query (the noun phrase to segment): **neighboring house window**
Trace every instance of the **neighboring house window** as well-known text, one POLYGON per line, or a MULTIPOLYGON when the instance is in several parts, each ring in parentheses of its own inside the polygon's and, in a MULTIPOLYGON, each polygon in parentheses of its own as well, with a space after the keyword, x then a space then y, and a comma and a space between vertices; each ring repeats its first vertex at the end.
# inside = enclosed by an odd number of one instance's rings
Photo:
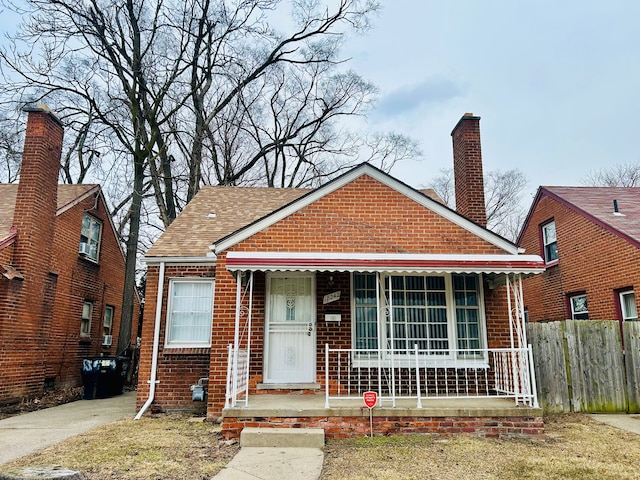
POLYGON ((99 255, 100 245, 102 226, 102 222, 85 212, 83 216, 79 251, 80 254, 97 262, 99 255))
POLYGON ((211 334, 213 299, 213 281, 209 279, 172 279, 169 286, 169 303, 168 307, 166 343, 167 347, 208 347, 211 343, 211 334))
POLYGON ((542 226, 542 237, 544 248, 544 255, 546 263, 550 263, 557 260, 558 258, 555 221, 552 221, 542 226))
POLYGON ((620 304, 622 319, 624 321, 638 321, 638 314, 636 304, 635 295, 633 290, 628 290, 619 293, 620 304))
POLYGON ((114 312, 114 307, 110 306, 106 306, 105 309, 103 321, 103 345, 107 346, 111 345, 112 341, 113 318, 114 312))
POLYGON ((588 319, 588 309, 586 293, 577 295, 570 296, 571 318, 574 320, 584 320, 588 319))
POLYGON ((476 275, 394 275, 381 278, 381 284, 376 288, 377 277, 373 274, 353 273, 354 333, 353 344, 356 349, 363 350, 378 348, 400 350, 399 354, 412 354, 416 344, 423 355, 449 356, 456 348, 463 351, 458 354, 464 356, 478 353, 473 350, 482 348, 482 309, 480 293, 480 277, 476 275), (384 306, 383 310, 385 316, 383 332, 379 332, 377 323, 379 300, 384 306), (389 280, 393 311, 388 312, 389 280))
POLYGON ((86 301, 83 303, 81 323, 80 335, 86 337, 90 336, 91 328, 91 320, 93 308, 93 303, 86 301))

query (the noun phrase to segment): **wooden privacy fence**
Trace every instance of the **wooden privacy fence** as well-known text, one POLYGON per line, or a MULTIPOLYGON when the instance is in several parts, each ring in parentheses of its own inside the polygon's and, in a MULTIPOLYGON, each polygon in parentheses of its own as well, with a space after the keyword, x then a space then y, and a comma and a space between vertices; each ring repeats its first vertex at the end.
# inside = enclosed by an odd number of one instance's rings
POLYGON ((527 334, 533 350, 534 366, 537 380, 539 403, 545 412, 617 412, 640 413, 640 322, 623 322, 622 337, 618 321, 567 320, 560 322, 542 323, 540 322, 527 324, 527 334))

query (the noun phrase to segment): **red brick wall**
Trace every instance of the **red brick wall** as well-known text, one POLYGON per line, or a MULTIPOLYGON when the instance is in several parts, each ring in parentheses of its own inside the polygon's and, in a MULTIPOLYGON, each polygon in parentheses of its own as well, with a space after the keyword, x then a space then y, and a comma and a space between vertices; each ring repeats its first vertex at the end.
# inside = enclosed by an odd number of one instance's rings
POLYGON ((57 179, 63 129, 49 113, 37 111, 29 114, 22 169, 14 220, 19 233, 14 245, 1 250, 2 262, 13 264, 23 276, 24 280, 0 278, 0 404, 41 395, 46 380, 59 387, 80 386, 82 358, 101 354, 115 355, 124 281, 124 259, 108 220, 108 213, 102 200, 94 204, 94 194, 56 217, 57 179), (103 222, 100 259, 98 265, 78 255, 83 214, 85 210, 103 222), (102 328, 105 305, 114 306, 113 348, 102 348, 102 328), (84 299, 94 302, 90 338, 80 338, 80 323, 84 299))
MULTIPOLYGON (((166 311, 170 279, 179 277, 198 278, 213 278, 215 269, 212 264, 203 266, 166 266, 163 293, 162 315, 160 325, 160 338, 156 389, 153 408, 160 411, 183 410, 204 411, 206 404, 192 401, 191 385, 197 384, 199 379, 209 378, 210 348, 164 348, 166 325, 166 311)), ((159 274, 159 266, 148 266, 145 297, 146 301, 142 327, 142 339, 138 377, 137 408, 141 408, 149 397, 149 383, 151 376, 151 368, 159 274)), ((214 311, 213 329, 216 329, 216 312, 214 311)), ((226 378, 226 353, 223 367, 226 378)), ((212 343, 218 344, 215 332, 212 343)), ((215 304, 219 301, 216 295, 215 304)), ((221 376, 223 385, 225 380, 221 376)))
POLYGON ((506 439, 519 438, 541 438, 544 434, 543 417, 417 417, 373 416, 370 427, 368 412, 361 416, 343 417, 267 417, 241 418, 225 417, 221 427, 225 439, 239 438, 243 428, 323 428, 327 439, 346 438, 355 438, 369 436, 371 427, 375 436, 427 434, 443 437, 464 434, 477 437, 506 439))
MULTIPOLYGON (((444 253, 487 254, 504 253, 497 248, 368 176, 363 176, 231 248, 236 251, 291 251, 406 253, 444 253)), ((226 269, 226 252, 217 256, 211 352, 208 375, 209 381, 207 404, 208 417, 213 420, 220 415, 224 402, 228 345, 233 342, 235 319, 236 283, 234 276, 226 269)), ((324 346, 351 348, 350 277, 349 273, 332 273, 320 272, 316 274, 317 298, 317 383, 324 383, 324 346), (339 309, 343 315, 340 323, 324 323, 325 309, 339 309), (340 301, 326 306, 322 306, 322 296, 339 289, 342 293, 340 301), (333 276, 334 286, 329 286, 329 275, 333 276)), ((148 272, 145 317, 143 324, 143 342, 138 395, 138 408, 148 397, 147 382, 150 378, 151 356, 157 287, 158 267, 151 267, 148 272)), ((256 273, 254 286, 252 332, 251 392, 262 380, 262 346, 264 335, 265 274, 256 273)), ((190 400, 189 383, 197 380, 196 375, 181 379, 185 396, 175 403, 162 383, 169 383, 169 374, 177 378, 178 362, 186 362, 177 355, 170 357, 162 356, 162 346, 159 372, 167 372, 156 388, 155 403, 158 409, 197 408, 190 400)), ((489 310, 488 327, 495 338, 490 340, 490 346, 507 346, 508 330, 504 291, 487 289, 484 296, 489 310)), ((166 305, 162 306, 161 346, 164 341, 164 326, 166 322, 166 305)), ((171 267, 174 275, 187 276, 187 267, 171 267)))
POLYGON ((0 319, 0 369, 2 376, 0 383, 0 401, 11 401, 25 394, 35 393, 43 387, 45 375, 43 366, 46 355, 45 343, 50 319, 47 309, 50 303, 51 291, 55 282, 49 275, 51 252, 51 240, 53 236, 57 197, 57 182, 63 134, 62 126, 56 118, 47 111, 30 111, 28 116, 20 179, 16 200, 13 223, 18 232, 14 247, 14 255, 11 263, 25 278, 8 282, 6 304, 7 316, 0 319))
POLYGON ((577 292, 586 292, 590 319, 601 320, 614 320, 618 318, 618 299, 615 290, 633 286, 636 297, 636 302, 640 307, 640 276, 638 275, 640 262, 640 250, 604 228, 590 221, 550 197, 542 197, 539 202, 521 239, 521 246, 525 248, 527 253, 544 255, 540 238, 540 225, 553 218, 556 224, 558 255, 558 262, 543 273, 524 280, 524 298, 530 321, 550 320, 555 321, 570 318, 567 302, 567 295, 577 292))

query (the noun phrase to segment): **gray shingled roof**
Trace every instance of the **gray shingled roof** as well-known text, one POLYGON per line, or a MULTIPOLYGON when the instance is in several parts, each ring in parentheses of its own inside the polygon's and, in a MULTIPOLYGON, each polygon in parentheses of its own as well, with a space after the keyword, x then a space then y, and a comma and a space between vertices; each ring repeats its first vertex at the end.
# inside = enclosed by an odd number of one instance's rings
MULTIPOLYGON (((18 188, 18 184, 0 184, 0 242, 10 235, 10 229, 13 224, 13 219, 17 192, 18 188)), ((91 190, 98 188, 98 185, 92 184, 76 184, 72 185, 59 185, 57 197, 57 209, 60 210, 76 201, 91 190)))
POLYGON ((309 189, 295 189, 251 187, 204 186, 189 203, 175 220, 146 252, 145 257, 205 257, 210 251, 209 246, 218 240, 255 221, 308 193, 309 189))
POLYGON ((584 213, 593 220, 611 230, 619 232, 636 242, 640 242, 640 188, 636 187, 577 187, 547 186, 540 189, 549 193, 559 201, 574 209, 584 213), (614 215, 614 200, 617 201, 619 215, 614 215))

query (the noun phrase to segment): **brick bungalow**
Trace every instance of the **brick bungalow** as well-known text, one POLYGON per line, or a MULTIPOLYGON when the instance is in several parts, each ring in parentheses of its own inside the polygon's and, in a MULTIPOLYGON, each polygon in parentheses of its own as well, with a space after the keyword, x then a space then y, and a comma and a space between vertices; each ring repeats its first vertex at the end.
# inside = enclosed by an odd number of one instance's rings
POLYGON ((638 321, 637 300, 640 293, 640 188, 608 187, 568 187, 544 186, 539 188, 517 243, 531 252, 540 254, 545 261, 546 272, 524 280, 524 299, 529 321, 553 321, 569 319, 582 319, 632 321, 638 321))
POLYGON ((46 388, 81 387, 82 358, 116 353, 124 284, 124 258, 99 185, 57 185, 64 128, 59 119, 44 106, 29 109, 19 184, 0 184, 0 403, 10 403, 41 395, 46 388))
POLYGON ((157 411, 202 410, 211 421, 221 418, 225 437, 237 437, 244 426, 323 427, 327 437, 365 435, 369 429, 369 415, 362 402, 365 390, 378 393, 372 427, 377 434, 428 432, 446 435, 463 432, 496 437, 538 435, 543 429, 530 368, 530 352, 525 337, 520 278, 543 271, 543 260, 537 255, 523 255, 516 245, 486 229, 478 117, 466 113, 452 131, 458 212, 366 163, 313 190, 205 186, 145 255, 148 270, 137 403, 140 417, 149 406, 157 411))

